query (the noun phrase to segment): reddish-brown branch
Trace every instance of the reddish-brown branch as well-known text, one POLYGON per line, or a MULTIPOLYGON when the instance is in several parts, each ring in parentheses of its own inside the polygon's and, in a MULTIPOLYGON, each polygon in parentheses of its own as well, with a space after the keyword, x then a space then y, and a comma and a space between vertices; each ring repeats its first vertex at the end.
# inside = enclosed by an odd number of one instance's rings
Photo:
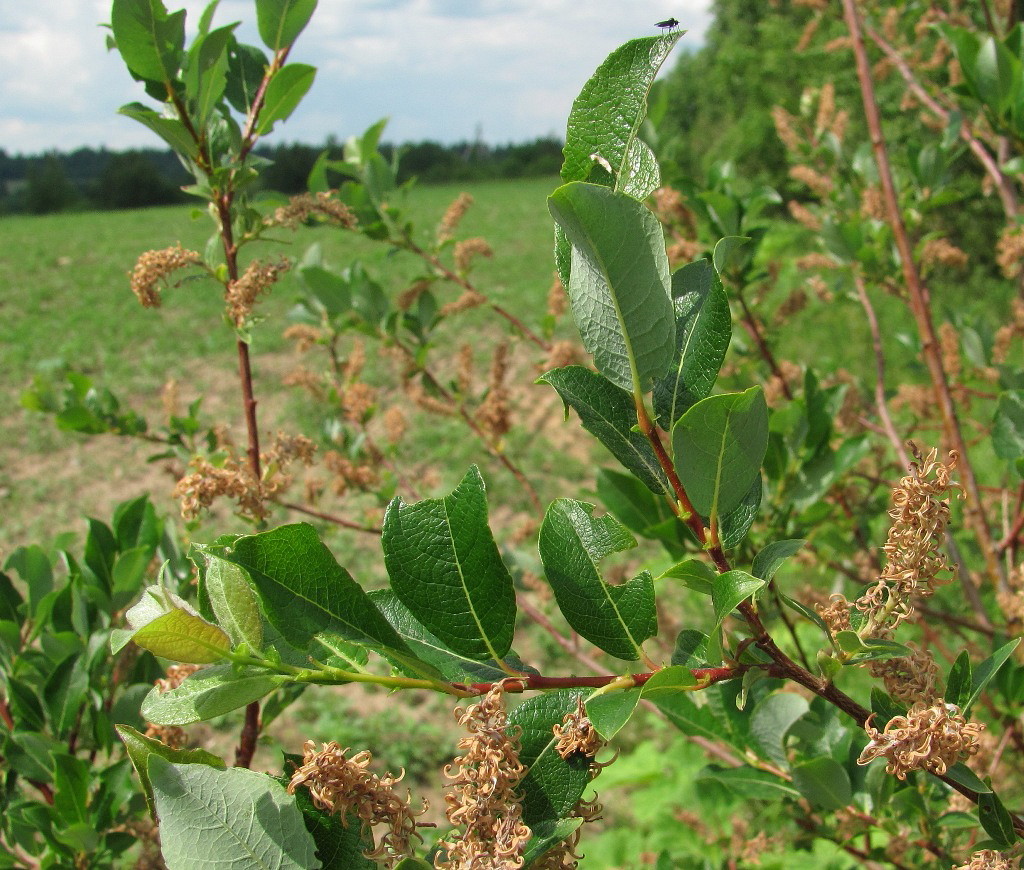
MULTIPOLYGON (((616 675, 549 677, 541 675, 530 674, 519 677, 505 679, 499 682, 505 692, 516 693, 532 690, 549 690, 563 688, 602 688, 624 677, 616 675)), ((697 682, 693 689, 697 691, 717 682, 737 677, 750 666, 739 665, 735 667, 701 668, 689 670, 697 682)), ((495 682, 483 683, 456 683, 452 684, 456 689, 477 694, 486 694, 495 686, 495 682)), ((641 687, 659 671, 631 674, 632 687, 641 687)))
POLYGON ((239 154, 239 162, 242 162, 256 143, 258 136, 255 132, 259 117, 264 105, 267 88, 272 78, 283 66, 291 49, 291 44, 277 51, 260 84, 247 114, 246 124, 242 134, 242 144, 239 154))
POLYGON ((773 374, 779 382, 782 392, 786 399, 792 400, 794 396, 785 377, 764 337, 759 325, 753 313, 748 306, 745 299, 741 288, 736 288, 735 297, 739 301, 742 313, 741 322, 757 346, 759 354, 764 360, 773 374))
POLYGON ((246 706, 244 723, 240 736, 240 741, 235 754, 235 767, 249 768, 256 749, 257 740, 261 725, 260 706, 259 701, 255 701, 246 706))
POLYGON ((291 502, 280 501, 276 502, 286 509, 294 511, 352 530, 379 536, 382 531, 380 527, 363 525, 339 516, 320 511, 303 505, 291 502))
POLYGON ((908 234, 894 184, 876 98, 869 60, 855 0, 843 0, 844 16, 852 39, 861 94, 889 223, 900 258, 911 312, 914 316, 922 343, 922 354, 929 371, 949 447, 957 451, 961 457, 960 473, 967 498, 966 515, 986 563, 987 572, 992 582, 998 585, 1001 577, 991 533, 984 512, 979 490, 950 389, 931 315, 928 291, 922 280, 914 259, 913 247, 908 234))

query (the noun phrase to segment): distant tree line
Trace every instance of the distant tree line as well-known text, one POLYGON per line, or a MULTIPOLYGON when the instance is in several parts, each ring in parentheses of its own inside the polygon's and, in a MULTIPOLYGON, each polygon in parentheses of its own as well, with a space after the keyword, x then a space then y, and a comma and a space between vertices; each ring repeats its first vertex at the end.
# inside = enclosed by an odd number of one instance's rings
MULTIPOLYGON (((50 152, 42 155, 10 155, 0 148, 0 213, 22 213, 41 214, 72 210, 127 209, 178 203, 188 201, 181 188, 189 178, 172 152, 147 149, 121 151, 82 148, 69 153, 50 152)), ((397 146, 384 144, 382 151, 390 157, 397 147, 401 147, 400 181, 413 177, 427 183, 527 177, 558 174, 562 159, 562 142, 553 136, 524 143, 493 146, 479 142, 448 145, 427 141, 397 146)), ((332 139, 325 147, 295 143, 257 149, 262 156, 274 161, 261 178, 267 189, 290 195, 305 190, 309 172, 319 155, 327 149, 332 157, 341 158, 341 145, 332 139)))

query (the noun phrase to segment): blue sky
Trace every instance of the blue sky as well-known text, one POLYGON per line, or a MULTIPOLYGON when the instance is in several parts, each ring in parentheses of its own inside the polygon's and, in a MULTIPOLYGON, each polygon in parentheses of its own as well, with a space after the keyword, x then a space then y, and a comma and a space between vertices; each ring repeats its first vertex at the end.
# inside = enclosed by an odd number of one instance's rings
MULTIPOLYGON (((318 66, 317 78, 309 95, 289 121, 277 127, 270 141, 323 142, 330 133, 343 139, 385 116, 391 118, 385 138, 392 141, 428 139, 451 142, 476 138, 478 130, 487 143, 522 141, 549 134, 562 135, 571 102, 586 79, 609 52, 626 39, 655 33, 654 22, 674 16, 688 32, 679 48, 699 46, 710 19, 710 0, 395 0, 321 0, 311 24, 299 39, 290 59, 318 66)), ((16 0, 0 3, 0 144, 9 154, 102 145, 114 148, 160 145, 154 137, 138 124, 114 113, 121 104, 146 99, 141 87, 131 80, 116 54, 107 54, 101 22, 109 20, 110 0, 16 0)), ((252 0, 222 0, 215 19, 220 25, 241 20, 240 39, 257 44, 252 0)), ((170 9, 187 8, 189 33, 205 3, 164 1, 170 9)))

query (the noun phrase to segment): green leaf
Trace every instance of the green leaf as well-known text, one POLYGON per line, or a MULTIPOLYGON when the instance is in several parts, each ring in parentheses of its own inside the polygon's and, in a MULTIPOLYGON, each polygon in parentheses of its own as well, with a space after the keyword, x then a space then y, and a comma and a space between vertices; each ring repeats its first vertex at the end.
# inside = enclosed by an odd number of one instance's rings
POLYGON ((414 659, 402 640, 348 572, 339 565, 311 525, 300 523, 282 526, 267 532, 239 538, 231 545, 208 547, 209 553, 237 565, 246 571, 256 588, 268 620, 291 645, 301 650, 307 650, 318 632, 334 634, 377 650, 414 659))
MULTIPOLYGON (((763 493, 763 484, 759 473, 747 492, 736 507, 719 517, 719 535, 723 549, 728 550, 737 547, 744 541, 760 509, 763 493)), ((706 526, 709 521, 709 517, 704 517, 706 526)))
POLYGON ((141 123, 165 141, 175 152, 188 158, 193 159, 198 156, 198 146, 195 140, 186 127, 180 120, 164 117, 140 103, 132 103, 121 107, 118 112, 141 123))
POLYGON ((1012 461, 1024 456, 1024 390, 1008 390, 999 395, 992 428, 992 441, 995 452, 1000 458, 1012 461))
POLYGON ((236 669, 231 665, 215 665, 198 671, 187 678, 176 688, 163 693, 155 686, 147 695, 142 705, 142 715, 148 721, 163 725, 183 725, 206 720, 245 706, 264 697, 288 681, 287 677, 268 673, 264 670, 255 668, 236 669))
POLYGON ((112 591, 112 602, 114 609, 119 610, 123 608, 138 596, 154 553, 154 547, 144 545, 124 550, 118 554, 111 573, 112 591))
POLYGON ((635 688, 626 690, 596 695, 587 700, 585 705, 587 716, 594 727, 605 741, 610 741, 631 718, 641 697, 641 689, 635 688))
MULTIPOLYGON (((217 626, 206 621, 184 600, 159 586, 150 586, 143 594, 142 599, 124 614, 133 632, 127 637, 154 654, 174 661, 201 664, 210 663, 221 660, 230 652, 231 642, 227 634, 217 626)), ((111 651, 117 652, 120 647, 111 651)))
POLYGON ((114 0, 111 13, 111 26, 118 50, 129 70, 141 79, 169 85, 176 81, 184 44, 185 11, 181 10, 169 15, 161 0, 114 0))
POLYGON ((547 852, 573 834, 583 823, 583 819, 576 817, 554 820, 546 820, 530 828, 532 836, 523 852, 524 866, 528 867, 547 852))
POLYGON ((693 405, 673 426, 672 437, 675 465, 681 481, 696 510, 716 523, 719 516, 727 513, 741 503, 757 479, 767 447, 768 435, 768 414, 763 392, 760 387, 754 387, 744 392, 711 396, 693 405))
POLYGON ((153 793, 148 771, 148 761, 150 756, 155 754, 170 762, 182 764, 202 764, 224 770, 225 765, 222 759, 202 749, 173 749, 157 739, 147 737, 128 725, 115 725, 115 729, 125 746, 128 755, 139 776, 150 812, 154 812, 153 793))
POLYGON ((83 655, 71 655, 60 664, 47 678, 43 688, 43 698, 47 708, 53 734, 62 739, 68 735, 83 712, 82 708, 89 688, 88 659, 83 655))
POLYGON ((521 727, 519 760, 529 770, 517 788, 523 795, 523 821, 532 828, 547 820, 553 821, 567 817, 582 795, 589 781, 589 758, 578 752, 564 760, 555 748, 556 740, 552 731, 554 725, 561 724, 565 715, 576 710, 581 694, 578 690, 562 690, 539 695, 528 699, 510 712, 508 718, 510 725, 521 727))
POLYGON ((54 754, 54 791, 53 810, 62 827, 71 827, 77 824, 88 825, 89 820, 88 803, 90 780, 90 767, 87 761, 65 754, 54 754))
POLYGON ((597 471, 596 491, 600 502, 632 531, 640 535, 661 541, 674 556, 685 551, 684 543, 688 540, 684 533, 685 528, 672 511, 663 493, 655 493, 634 475, 611 469, 604 468, 597 471))
POLYGON ((747 250, 753 241, 750 237, 742 236, 726 236, 716 243, 713 255, 714 268, 718 274, 722 274, 741 263, 747 250))
POLYGON ((257 131, 261 136, 269 133, 277 122, 288 118, 312 86, 316 71, 315 67, 303 64, 293 63, 282 67, 270 81, 266 89, 264 105, 260 111, 257 131))
POLYGON ((764 581, 741 570, 733 570, 716 575, 713 582, 712 599, 716 620, 715 629, 719 628, 727 617, 737 606, 766 585, 764 581))
POLYGON ((961 709, 966 712, 977 701, 981 693, 1020 643, 1022 639, 1018 637, 998 649, 984 661, 973 668, 972 689, 961 709))
POLYGON ((649 390, 653 382, 670 369, 675 347, 673 308, 669 292, 670 280, 662 228, 656 217, 644 206, 628 196, 597 185, 574 182, 558 188, 548 199, 549 210, 572 246, 572 265, 567 291, 584 346, 593 355, 596 368, 614 384, 637 396, 649 390))
POLYGON ((642 642, 657 633, 657 618, 652 577, 647 571, 615 587, 605 582, 598 565, 607 555, 636 547, 636 541, 626 528, 612 516, 593 517, 594 505, 560 498, 548 507, 540 530, 539 547, 547 578, 553 589, 559 608, 573 629, 606 652, 624 660, 636 660, 642 656, 642 642))
POLYGON ((830 757, 820 757, 792 767, 793 784, 814 807, 827 811, 837 810, 848 805, 853 797, 849 776, 844 767, 830 757))
POLYGON ((565 405, 577 411, 584 428, 598 439, 618 460, 653 492, 659 495, 673 495, 671 486, 649 440, 637 431, 637 411, 632 395, 614 384, 603 376, 581 366, 574 365, 552 370, 537 379, 537 383, 546 383, 555 388, 565 405))
POLYGON ((674 301, 676 346, 673 365, 668 374, 654 384, 653 403, 659 425, 667 432, 689 407, 710 394, 716 380, 731 339, 731 319, 729 303, 719 278, 705 259, 682 267, 673 274, 671 293, 674 301))
POLYGON ((307 870, 323 866, 316 857, 314 840, 306 828, 293 796, 288 795, 283 786, 268 776, 241 768, 219 770, 200 764, 173 764, 154 754, 149 757, 148 768, 160 825, 162 853, 169 870, 187 870, 208 865, 214 855, 218 866, 250 870, 307 870))
POLYGON ((681 665, 687 668, 704 666, 708 665, 707 650, 709 639, 707 635, 695 629, 682 629, 677 636, 671 658, 672 665, 681 665))
POLYGON ((394 866, 394 870, 432 870, 433 865, 422 859, 417 857, 407 857, 402 859, 399 863, 394 866))
POLYGON ((963 762, 959 762, 946 770, 946 777, 980 794, 987 793, 992 791, 991 787, 983 781, 969 768, 963 762))
POLYGON ((674 34, 667 37, 646 37, 629 41, 612 52, 588 81, 573 104, 568 120, 562 177, 564 181, 583 181, 589 177, 595 164, 592 154, 598 156, 611 167, 617 190, 629 190, 638 199, 644 199, 658 184, 657 176, 652 177, 643 142, 639 138, 640 128, 647 112, 647 98, 658 71, 681 34, 674 34))
POLYGON ((256 0, 257 24, 260 37, 266 46, 275 52, 292 44, 309 22, 317 5, 317 0, 256 0))
POLYGON ((754 576, 765 581, 765 583, 770 583, 778 569, 787 559, 799 551, 807 541, 799 539, 791 539, 772 542, 765 546, 754 558, 751 571, 754 576))
POLYGON ((188 62, 184 80, 185 87, 192 109, 194 125, 203 128, 226 91, 230 47, 237 22, 197 37, 188 53, 188 62))
POLYGON ((4 564, 4 571, 17 571, 27 588, 28 606, 27 616, 34 621, 37 617, 37 611, 42 600, 55 589, 52 566, 44 550, 37 545, 17 547, 9 556, 4 564))
POLYGON ((364 830, 361 820, 351 813, 344 818, 316 807, 308 789, 298 788, 294 795, 297 807, 302 814, 305 825, 315 841, 317 857, 321 860, 324 870, 378 870, 379 866, 376 862, 365 857, 365 852, 373 849, 373 837, 369 830, 364 830))
POLYGON ((965 706, 964 702, 970 695, 972 680, 972 669, 968 652, 963 649, 951 667, 947 678, 944 696, 946 703, 955 705, 962 710, 965 706))
POLYGON ((215 556, 201 545, 193 544, 189 552, 189 557, 197 567, 203 588, 219 626, 223 628, 235 645, 246 644, 252 652, 261 651, 263 642, 263 623, 257 599, 248 576, 238 565, 215 556))
POLYGON ((680 581, 684 586, 702 594, 711 595, 716 575, 715 571, 704 561, 696 559, 687 559, 673 566, 656 579, 661 580, 666 578, 680 581))
POLYGON ((662 668, 651 676, 643 686, 641 694, 643 699, 657 702, 659 698, 679 693, 691 689, 697 685, 697 681, 689 668, 681 665, 674 665, 662 668))
POLYGON ((979 819, 983 828, 995 843, 995 848, 1002 850, 1010 848, 1017 840, 1012 818, 1000 799, 994 792, 987 792, 979 795, 978 806, 979 819))
MULTIPOLYGON (((508 672, 492 661, 479 661, 455 653, 421 624, 391 590, 374 590, 369 593, 370 597, 413 652, 424 662, 436 668, 440 678, 454 682, 496 682, 508 677, 508 672)), ((507 666, 515 670, 521 670, 523 666, 514 655, 507 655, 504 660, 507 666)))
POLYGON ((255 46, 243 44, 232 39, 229 46, 227 78, 225 92, 225 96, 231 106, 244 115, 248 115, 263 78, 266 69, 269 65, 269 61, 261 49, 255 46))
POLYGON ((758 702, 751 713, 750 728, 750 738, 767 758, 783 769, 788 769, 789 761, 785 746, 788 731, 809 709, 809 704, 806 699, 792 692, 778 691, 768 695, 758 702))
POLYGON ((785 780, 771 773, 747 766, 725 768, 715 765, 709 765, 700 772, 697 781, 709 780, 723 785, 735 793, 748 799, 777 801, 782 796, 793 798, 799 797, 800 793, 785 780))
POLYGON ((451 495, 407 505, 397 498, 388 506, 383 523, 382 546, 393 591, 419 622, 456 653, 476 660, 501 659, 511 648, 516 616, 515 594, 511 576, 502 560, 490 530, 484 482, 476 465, 472 467, 451 495))

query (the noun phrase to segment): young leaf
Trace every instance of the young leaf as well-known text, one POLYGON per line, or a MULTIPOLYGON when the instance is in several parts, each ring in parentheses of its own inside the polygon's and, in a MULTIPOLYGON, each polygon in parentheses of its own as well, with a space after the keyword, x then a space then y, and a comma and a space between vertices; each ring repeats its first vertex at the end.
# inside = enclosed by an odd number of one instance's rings
POLYGON ((765 546, 754 558, 751 571, 754 576, 769 584, 777 571, 786 560, 800 550, 807 541, 799 539, 791 539, 772 542, 765 546))
POLYGON ((729 303, 720 280, 709 262, 702 260, 679 268, 672 276, 672 296, 674 301, 676 350, 674 364, 668 374, 654 385, 653 404, 659 425, 668 431, 689 407, 710 394, 716 380, 731 339, 731 319, 729 303))
POLYGON ((112 651, 116 653, 128 639, 154 654, 174 661, 199 664, 211 663, 223 659, 231 649, 231 640, 221 628, 206 621, 184 600, 160 586, 154 585, 147 588, 139 602, 126 612, 125 617, 132 631, 126 635, 120 634, 116 643, 112 637, 112 651))
POLYGON ((641 696, 644 700, 649 700, 657 702, 659 698, 680 693, 692 688, 697 685, 697 680, 688 668, 674 663, 672 666, 663 668, 652 675, 642 687, 641 696))
POLYGON ((809 704, 805 698, 792 692, 780 691, 768 695, 756 704, 751 714, 750 727, 750 738, 767 758, 783 769, 789 768, 789 761, 785 746, 786 737, 789 730, 809 709, 809 704))
POLYGON ((115 725, 115 729, 125 746, 128 755, 139 776, 150 812, 154 812, 152 787, 149 780, 148 767, 149 756, 156 754, 170 762, 181 764, 202 764, 224 770, 225 765, 222 759, 202 749, 173 749, 157 739, 148 737, 127 725, 115 725))
POLYGON ((311 870, 323 866, 316 857, 314 840, 306 828, 293 796, 287 794, 284 787, 270 777, 244 768, 217 769, 201 764, 174 764, 155 754, 149 757, 148 770, 160 825, 162 853, 169 870, 184 870, 207 865, 213 855, 218 865, 259 870, 311 870))
POLYGON ((111 26, 118 50, 129 70, 141 79, 168 84, 176 81, 184 44, 185 11, 181 10, 169 15, 162 0, 114 0, 111 13, 111 26))
POLYGON ((192 109, 194 123, 200 128, 205 127, 206 123, 226 89, 229 60, 229 47, 234 39, 233 32, 238 24, 232 24, 198 37, 188 52, 188 63, 184 78, 184 84, 192 109))
POLYGON ((309 22, 317 5, 317 0, 256 0, 257 25, 260 36, 266 46, 275 52, 292 44, 309 22))
POLYGON ((511 576, 502 560, 489 527, 485 487, 479 471, 474 465, 451 494, 441 499, 428 499, 408 506, 398 498, 390 504, 384 518, 382 540, 385 562, 395 594, 420 622, 455 653, 477 660, 500 660, 511 648, 516 616, 515 594, 511 576))
POLYGON ((595 164, 593 155, 597 155, 611 167, 615 189, 628 192, 637 199, 645 199, 659 184, 658 174, 652 174, 649 150, 639 138, 640 127, 647 113, 647 98, 658 70, 682 34, 674 34, 667 37, 648 37, 631 40, 613 51, 584 86, 572 107, 568 120, 562 177, 566 182, 587 180, 595 164))
POLYGON ((591 697, 585 704, 586 713, 591 723, 605 741, 610 741, 629 720, 636 708, 642 694, 638 687, 630 690, 602 694, 591 697))
POLYGON ((288 118, 312 86, 316 71, 315 67, 303 64, 293 63, 282 67, 270 81, 266 89, 264 105, 260 112, 257 132, 261 135, 269 133, 277 122, 288 118))
POLYGON ((764 586, 764 581, 740 570, 732 570, 722 574, 716 575, 713 582, 712 599, 716 620, 715 629, 719 628, 730 613, 740 604, 764 586))
POLYGON ((604 581, 598 563, 607 556, 636 546, 636 542, 627 529, 610 515, 594 518, 592 505, 567 499, 558 499, 549 506, 540 529, 539 547, 547 578, 553 589, 559 607, 569 624, 581 635, 608 653, 624 660, 636 660, 642 656, 641 644, 657 632, 657 618, 652 577, 647 571, 622 584, 613 586, 604 581))
POLYGON ((686 587, 703 594, 711 595, 716 575, 713 569, 705 561, 690 558, 674 565, 657 578, 659 580, 667 578, 679 581, 686 587))
POLYGON ((672 428, 672 439, 676 469, 690 499, 698 512, 714 521, 740 504, 758 476, 767 447, 768 433, 768 412, 761 387, 754 387, 744 392, 711 396, 693 405, 672 428))
POLYGON ((554 387, 566 406, 576 410, 585 429, 596 437, 618 460, 653 492, 659 495, 673 496, 672 489, 648 439, 636 431, 637 421, 636 407, 632 395, 591 370, 575 365, 549 371, 538 379, 536 383, 547 383, 554 387))
POLYGON ((964 702, 970 695, 970 690, 972 683, 972 669, 968 652, 963 650, 952 665, 947 678, 944 696, 946 703, 955 705, 961 709, 965 708, 964 702))
POLYGON ((218 623, 226 632, 235 645, 244 643, 253 651, 261 651, 263 640, 263 625, 257 599, 247 574, 237 565, 215 556, 201 545, 193 544, 188 555, 199 571, 201 584, 218 623))
POLYGON ((237 565, 246 571, 261 598, 266 616, 292 646, 306 651, 318 632, 325 631, 378 650, 388 650, 395 654, 409 654, 408 648, 349 573, 337 563, 312 526, 300 523, 280 527, 271 531, 239 538, 232 545, 207 547, 209 553, 237 565))
POLYGON ((121 107, 118 112, 139 122, 163 139, 176 153, 193 160, 198 154, 198 146, 194 138, 183 123, 179 120, 165 117, 140 103, 132 103, 121 107))
POLYGON ((972 688, 964 703, 962 710, 966 711, 977 701, 981 693, 1020 643, 1022 639, 1018 637, 998 649, 984 661, 973 668, 972 688))
POLYGON ((242 707, 265 696, 288 681, 287 677, 252 668, 237 670, 231 665, 216 665, 198 671, 187 678, 176 688, 163 693, 155 686, 142 703, 142 715, 148 721, 163 725, 183 725, 212 718, 242 707))
POLYGON ((597 185, 574 182, 558 188, 548 199, 549 210, 573 247, 571 274, 567 288, 573 313, 585 347, 594 357, 595 365, 611 382, 636 396, 648 391, 654 380, 664 375, 671 367, 675 346, 673 309, 669 291, 669 272, 662 228, 655 216, 645 206, 630 197, 597 185))

